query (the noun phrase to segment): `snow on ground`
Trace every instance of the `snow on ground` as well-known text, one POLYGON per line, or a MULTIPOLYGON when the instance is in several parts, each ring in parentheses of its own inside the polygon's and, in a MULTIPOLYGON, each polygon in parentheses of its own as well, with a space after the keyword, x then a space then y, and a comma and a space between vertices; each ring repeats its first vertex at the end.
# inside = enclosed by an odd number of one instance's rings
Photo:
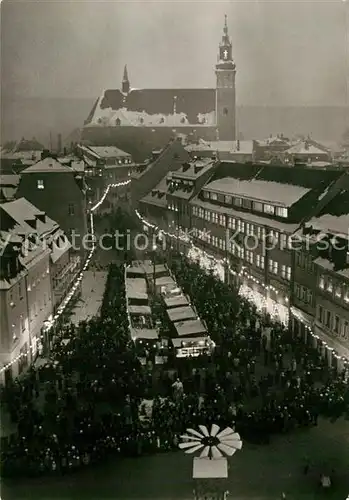
POLYGON ((81 297, 72 312, 71 320, 76 326, 81 321, 90 319, 98 314, 101 306, 107 278, 107 272, 101 271, 91 271, 93 270, 84 272, 82 283, 81 297))

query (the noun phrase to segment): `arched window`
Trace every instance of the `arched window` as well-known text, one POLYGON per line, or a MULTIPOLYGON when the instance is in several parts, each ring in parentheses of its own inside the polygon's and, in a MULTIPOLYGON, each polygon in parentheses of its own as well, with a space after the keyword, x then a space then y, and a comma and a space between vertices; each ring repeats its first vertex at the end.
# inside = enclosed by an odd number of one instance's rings
POLYGON ((228 108, 224 107, 226 108, 223 108, 223 113, 224 115, 228 115, 228 108))

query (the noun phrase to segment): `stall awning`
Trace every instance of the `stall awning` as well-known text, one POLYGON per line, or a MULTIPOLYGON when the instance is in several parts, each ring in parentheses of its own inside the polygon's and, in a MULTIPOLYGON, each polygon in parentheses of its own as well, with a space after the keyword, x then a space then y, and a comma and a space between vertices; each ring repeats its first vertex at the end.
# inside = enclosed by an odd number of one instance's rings
POLYGON ((174 308, 188 305, 189 303, 188 299, 183 295, 173 297, 165 298, 164 301, 167 308, 174 308))
POLYGON ((171 322, 175 322, 187 320, 192 319, 196 319, 197 315, 193 308, 189 306, 184 306, 186 307, 178 307, 166 310, 169 318, 171 322))
POLYGON ((178 338, 172 339, 173 347, 178 348, 185 347, 182 345, 186 343, 191 344, 197 344, 197 345, 201 343, 203 345, 208 341, 211 339, 207 336, 200 336, 202 337, 198 337, 178 338))
POLYGON ((195 320, 191 320, 179 322, 175 324, 175 326, 178 336, 182 337, 187 336, 191 336, 197 334, 205 334, 207 331, 201 320, 197 319, 195 320))
POLYGON ((158 331, 154 329, 143 329, 131 328, 131 335, 133 340, 137 339, 144 340, 157 340, 158 338, 158 331))
POLYGON ((131 266, 126 269, 126 276, 131 275, 144 276, 145 274, 145 272, 143 268, 141 267, 131 266))
POLYGON ((146 280, 141 278, 126 278, 126 291, 127 299, 133 299, 144 300, 148 299, 146 280))
POLYGON ((157 277, 156 280, 156 286, 161 287, 163 286, 167 288, 172 287, 177 287, 176 283, 172 277, 170 276, 166 276, 162 277, 157 277))
POLYGON ((151 315, 151 309, 149 306, 141 305, 130 305, 128 308, 130 314, 145 315, 151 315))

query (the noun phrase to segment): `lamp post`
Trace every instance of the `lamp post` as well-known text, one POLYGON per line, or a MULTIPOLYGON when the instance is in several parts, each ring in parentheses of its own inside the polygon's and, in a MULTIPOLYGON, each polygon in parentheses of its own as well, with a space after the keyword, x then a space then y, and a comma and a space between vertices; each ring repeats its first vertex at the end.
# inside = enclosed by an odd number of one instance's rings
POLYGON ((156 294, 156 254, 157 246, 155 242, 153 242, 152 250, 153 252, 153 276, 154 290, 154 294, 156 294))

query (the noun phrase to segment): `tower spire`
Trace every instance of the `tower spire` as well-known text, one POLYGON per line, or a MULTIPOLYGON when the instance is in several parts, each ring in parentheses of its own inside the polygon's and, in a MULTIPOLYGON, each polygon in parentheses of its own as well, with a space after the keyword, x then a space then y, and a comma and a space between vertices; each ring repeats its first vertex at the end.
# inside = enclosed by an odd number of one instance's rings
POLYGON ((128 94, 130 90, 130 84, 128 76, 127 66, 125 63, 123 76, 122 83, 122 91, 123 93, 128 94))

